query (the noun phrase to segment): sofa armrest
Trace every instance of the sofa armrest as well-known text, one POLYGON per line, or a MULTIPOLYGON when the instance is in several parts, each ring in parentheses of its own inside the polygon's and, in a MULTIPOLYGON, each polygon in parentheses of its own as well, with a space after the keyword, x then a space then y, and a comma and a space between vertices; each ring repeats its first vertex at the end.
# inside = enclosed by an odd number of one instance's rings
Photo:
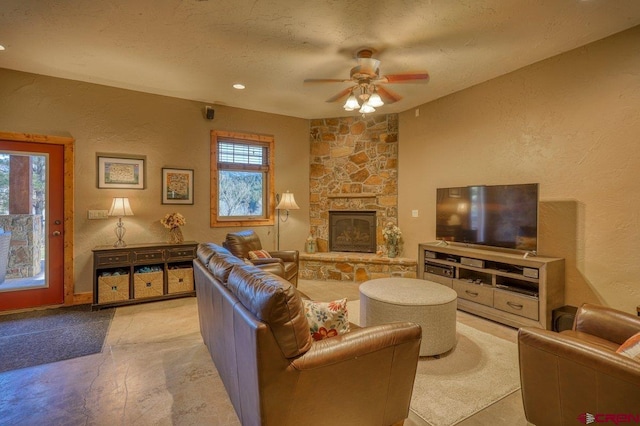
POLYGON ((311 349, 301 356, 292 361, 292 366, 299 370, 309 370, 335 364, 360 357, 373 352, 407 343, 413 343, 406 349, 415 353, 415 358, 417 362, 421 337, 421 329, 419 325, 409 322, 400 322, 361 328, 348 333, 312 343, 311 349))
POLYGON ((523 364, 523 358, 530 349, 543 352, 555 358, 565 359, 593 370, 604 372, 621 380, 630 381, 640 387, 640 363, 632 359, 599 346, 581 340, 575 337, 561 333, 534 328, 521 328, 518 333, 518 341, 520 356, 520 369, 530 368, 523 364))
POLYGON ((285 277, 285 271, 282 262, 266 262, 264 263, 254 263, 254 265, 261 270, 268 272, 283 278, 285 277))
POLYGON ((254 265, 259 266, 257 265, 276 264, 283 264, 282 260, 278 258, 261 258, 257 259, 250 259, 249 261, 254 265))
POLYGON ((590 334, 610 341, 620 345, 636 333, 640 331, 640 317, 603 306, 588 304, 584 304, 577 310, 574 326, 574 330, 590 334))
POLYGON ((290 250, 288 251, 269 251, 269 254, 274 258, 278 258, 285 262, 293 262, 298 263, 299 261, 299 251, 295 250, 290 250))

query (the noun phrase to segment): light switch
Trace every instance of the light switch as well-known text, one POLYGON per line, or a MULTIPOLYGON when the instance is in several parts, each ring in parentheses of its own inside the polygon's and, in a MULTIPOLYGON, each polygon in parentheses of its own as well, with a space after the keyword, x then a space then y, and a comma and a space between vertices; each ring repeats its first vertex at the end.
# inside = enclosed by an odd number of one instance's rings
POLYGON ((412 217, 419 217, 419 211, 417 210, 412 210, 412 217))
POLYGON ((97 219, 107 219, 108 217, 108 211, 106 210, 88 210, 88 219, 92 220, 97 219))

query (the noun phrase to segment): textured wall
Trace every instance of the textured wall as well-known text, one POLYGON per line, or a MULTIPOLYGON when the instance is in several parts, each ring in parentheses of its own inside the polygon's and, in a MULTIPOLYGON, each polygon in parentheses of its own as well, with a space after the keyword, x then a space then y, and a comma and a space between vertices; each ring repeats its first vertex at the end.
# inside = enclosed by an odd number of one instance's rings
MULTIPOLYGON (((203 117, 204 103, 189 101, 90 84, 0 69, 0 131, 19 132, 73 137, 76 141, 75 176, 75 240, 74 245, 75 293, 92 291, 92 246, 114 243, 115 219, 101 220, 87 220, 87 209, 108 209, 114 196, 129 196, 135 216, 123 218, 127 229, 125 240, 128 244, 167 241, 168 234, 159 221, 166 213, 178 211, 188 219, 183 231, 186 240, 221 242, 229 228, 209 228, 209 154, 210 130, 217 129, 275 135, 276 145, 276 192, 291 190, 302 210, 292 212, 290 219, 281 225, 281 246, 303 249, 304 239, 308 233, 309 124, 306 120, 215 105, 215 120, 209 121, 203 117), (143 190, 96 189, 96 152, 146 155, 147 188, 143 190), (174 206, 161 204, 161 167, 194 168, 194 205, 174 206)), ((267 249, 275 247, 275 226, 256 228, 267 249)))
POLYGON ((627 31, 422 106, 418 118, 413 109, 400 114, 399 185, 399 223, 405 234, 405 255, 417 254, 417 244, 435 238, 435 194, 438 187, 539 182, 541 191, 539 252, 544 255, 564 257, 567 263, 566 303, 577 305, 584 302, 599 302, 634 313, 636 305, 640 304, 640 264, 638 254, 640 231, 640 27, 627 31), (419 218, 411 217, 411 209, 419 209, 419 218))

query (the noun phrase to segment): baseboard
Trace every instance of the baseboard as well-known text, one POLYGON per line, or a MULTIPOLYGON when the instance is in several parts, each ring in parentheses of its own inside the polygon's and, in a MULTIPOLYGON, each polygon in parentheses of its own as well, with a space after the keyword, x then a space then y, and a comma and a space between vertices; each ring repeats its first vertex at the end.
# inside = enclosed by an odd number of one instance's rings
POLYGON ((73 300, 72 305, 89 304, 93 303, 93 295, 92 291, 87 293, 75 293, 73 296, 73 300))

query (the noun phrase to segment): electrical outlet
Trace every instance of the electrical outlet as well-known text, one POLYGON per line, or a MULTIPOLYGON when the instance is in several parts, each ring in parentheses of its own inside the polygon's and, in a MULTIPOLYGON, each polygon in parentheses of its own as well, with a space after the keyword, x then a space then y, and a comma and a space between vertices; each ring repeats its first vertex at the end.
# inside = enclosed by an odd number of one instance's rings
POLYGON ((88 210, 88 219, 92 220, 99 219, 107 219, 108 217, 108 211, 106 210, 88 210))
POLYGON ((412 210, 412 217, 419 217, 419 211, 417 210, 412 210))

